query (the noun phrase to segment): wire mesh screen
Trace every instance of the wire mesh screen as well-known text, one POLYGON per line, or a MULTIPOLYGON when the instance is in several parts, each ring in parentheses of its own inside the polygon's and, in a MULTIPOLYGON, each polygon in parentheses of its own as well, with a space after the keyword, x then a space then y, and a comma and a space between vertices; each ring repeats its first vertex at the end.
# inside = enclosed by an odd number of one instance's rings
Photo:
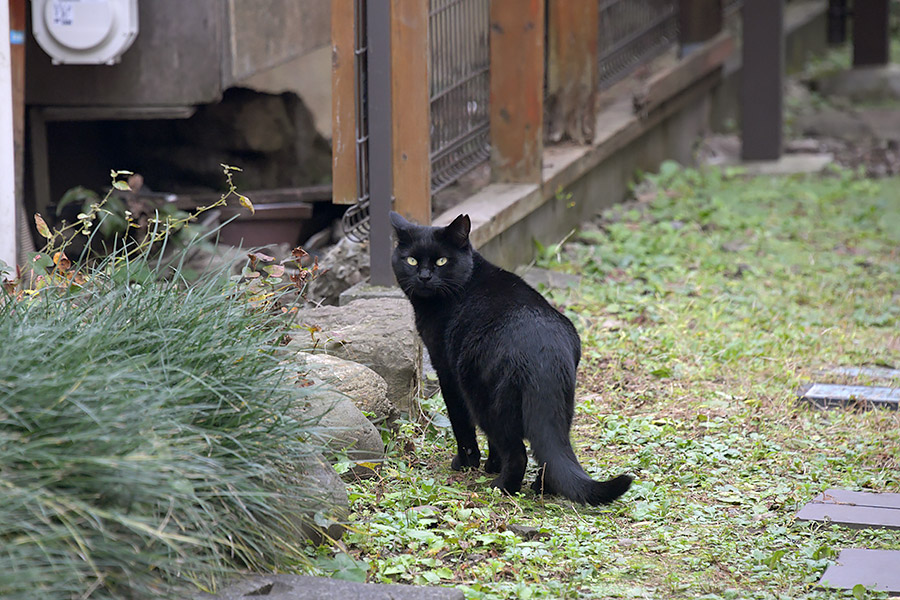
POLYGON ((625 78, 637 68, 666 50, 677 41, 678 0, 599 0, 599 38, 598 42, 599 64, 599 86, 602 90, 625 78))
POLYGON ((356 141, 357 203, 345 211, 342 220, 342 227, 347 237, 358 243, 369 238, 369 180, 368 173, 369 163, 368 159, 369 141, 366 92, 367 88, 367 67, 368 47, 366 17, 366 8, 367 0, 355 0, 354 31, 355 108, 356 120, 356 141))
POLYGON ((431 125, 430 136, 431 183, 432 191, 436 192, 457 180, 461 176, 490 157, 489 123, 489 66, 490 0, 430 0, 429 30, 430 48, 429 60, 431 125))

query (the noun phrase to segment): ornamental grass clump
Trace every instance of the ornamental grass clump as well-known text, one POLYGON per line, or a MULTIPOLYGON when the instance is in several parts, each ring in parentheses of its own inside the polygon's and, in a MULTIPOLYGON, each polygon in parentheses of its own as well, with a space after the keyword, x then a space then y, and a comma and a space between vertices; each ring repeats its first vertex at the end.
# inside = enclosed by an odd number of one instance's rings
POLYGON ((298 420, 290 410, 308 391, 291 383, 279 363, 277 345, 283 333, 278 315, 253 308, 221 278, 211 276, 192 286, 143 278, 139 284, 128 273, 147 273, 147 264, 140 259, 94 268, 77 285, 42 288, 38 293, 15 296, 0 290, 0 598, 124 598, 174 597, 212 589, 220 579, 241 570, 303 567, 302 516, 326 508, 321 493, 304 484, 299 474, 316 459, 311 444, 317 434, 315 423, 298 420))

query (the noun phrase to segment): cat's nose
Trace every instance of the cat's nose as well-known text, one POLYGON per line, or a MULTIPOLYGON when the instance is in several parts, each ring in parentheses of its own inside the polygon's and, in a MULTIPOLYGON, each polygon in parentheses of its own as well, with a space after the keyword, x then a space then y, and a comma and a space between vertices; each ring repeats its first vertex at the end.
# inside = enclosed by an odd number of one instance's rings
POLYGON ((424 269, 418 273, 419 280, 427 281, 430 280, 432 276, 432 272, 430 270, 424 269))

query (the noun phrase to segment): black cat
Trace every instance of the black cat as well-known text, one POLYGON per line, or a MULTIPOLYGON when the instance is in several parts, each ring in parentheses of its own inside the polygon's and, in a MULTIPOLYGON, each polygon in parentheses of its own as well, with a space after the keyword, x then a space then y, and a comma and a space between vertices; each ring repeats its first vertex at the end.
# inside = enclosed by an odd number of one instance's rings
POLYGON ((478 467, 480 460, 475 423, 486 433, 489 445, 485 471, 500 474, 491 484, 510 494, 520 491, 528 459, 522 439, 528 439, 541 471, 532 487, 538 493, 558 493, 574 501, 594 505, 613 501, 629 489, 632 478, 624 474, 604 482, 594 481, 581 469, 568 438, 573 417, 576 370, 580 357, 580 339, 572 323, 519 277, 490 263, 474 250, 469 241, 470 217, 461 215, 446 227, 416 226, 392 211, 391 219, 398 241, 391 263, 398 282, 414 308, 417 329, 426 345, 439 380, 459 450, 451 468, 478 467))

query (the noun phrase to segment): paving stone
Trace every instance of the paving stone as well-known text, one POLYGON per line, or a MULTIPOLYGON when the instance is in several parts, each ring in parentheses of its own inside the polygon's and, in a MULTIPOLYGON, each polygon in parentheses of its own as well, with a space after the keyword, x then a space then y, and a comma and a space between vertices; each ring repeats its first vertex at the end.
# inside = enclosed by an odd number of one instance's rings
POLYGON ((900 369, 896 369, 878 366, 836 366, 824 370, 823 373, 853 377, 869 377, 875 379, 882 379, 887 380, 900 379, 900 369))
POLYGON ((848 406, 869 408, 875 406, 889 408, 896 410, 900 404, 900 388, 813 383, 801 388, 798 393, 799 399, 821 408, 844 407, 848 406))
POLYGON ((884 493, 856 492, 838 489, 830 489, 815 498, 798 512, 797 519, 803 521, 821 521, 853 528, 873 528, 900 529, 900 493, 884 493))
POLYGON ((850 548, 841 551, 835 564, 828 567, 818 583, 820 587, 828 588, 851 589, 860 584, 870 590, 900 593, 900 551, 888 550, 874 550, 850 548))
POLYGON ((253 577, 226 588, 218 595, 214 596, 206 594, 195 596, 193 600, 239 600, 247 598, 262 598, 270 600, 464 600, 463 592, 454 588, 396 585, 364 584, 320 577, 288 575, 263 575, 253 577))
POLYGON ((820 172, 835 161, 833 155, 828 153, 799 154, 787 154, 776 160, 768 161, 743 161, 739 163, 745 170, 746 174, 751 176, 762 175, 784 175, 814 173, 820 172))

